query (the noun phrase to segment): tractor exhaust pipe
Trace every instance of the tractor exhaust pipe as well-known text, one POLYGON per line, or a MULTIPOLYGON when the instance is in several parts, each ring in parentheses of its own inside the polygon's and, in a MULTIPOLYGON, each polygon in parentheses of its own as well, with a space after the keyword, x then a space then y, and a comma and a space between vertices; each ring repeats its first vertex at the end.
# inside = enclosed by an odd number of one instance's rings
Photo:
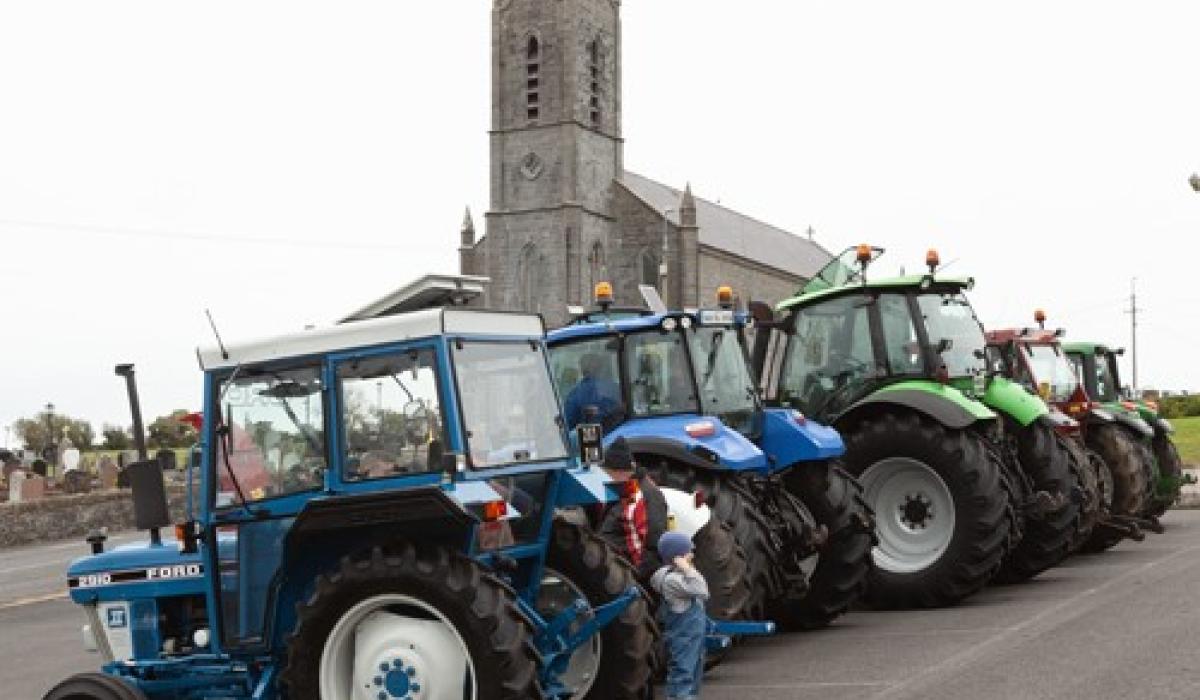
POLYGON ((133 364, 121 364, 116 366, 115 373, 125 379, 133 421, 133 436, 138 454, 138 461, 125 467, 133 494, 136 527, 148 531, 153 546, 162 546, 160 528, 170 524, 165 487, 161 466, 158 461, 149 459, 133 364))

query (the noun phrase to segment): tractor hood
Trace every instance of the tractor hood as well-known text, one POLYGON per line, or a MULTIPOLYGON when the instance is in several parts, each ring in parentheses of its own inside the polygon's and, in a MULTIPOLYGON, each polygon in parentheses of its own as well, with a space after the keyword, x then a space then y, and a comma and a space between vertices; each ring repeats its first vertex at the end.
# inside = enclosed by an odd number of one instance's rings
POLYGON ((823 460, 837 458, 845 452, 845 446, 839 433, 826 425, 809 420, 795 409, 769 408, 764 411, 764 425, 760 444, 763 451, 767 454, 772 470, 785 469, 798 462, 823 460))
POLYGON ((693 414, 678 415, 629 420, 605 436, 606 445, 623 436, 635 454, 650 454, 678 460, 702 468, 721 468, 733 471, 748 471, 767 472, 768 462, 764 452, 742 434, 728 427, 716 417, 693 414))
POLYGON ((199 594, 204 593, 204 566, 201 552, 181 553, 176 540, 164 538, 162 545, 142 543, 124 545, 106 552, 83 557, 72 562, 67 573, 69 594, 75 603, 88 603, 97 601, 199 594))

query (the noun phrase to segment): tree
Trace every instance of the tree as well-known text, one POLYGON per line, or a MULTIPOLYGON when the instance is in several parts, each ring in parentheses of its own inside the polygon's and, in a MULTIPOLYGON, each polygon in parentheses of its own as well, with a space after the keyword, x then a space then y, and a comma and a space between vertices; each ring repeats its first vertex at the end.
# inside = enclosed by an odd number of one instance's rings
POLYGON ((132 441, 128 431, 123 427, 107 424, 102 427, 102 433, 103 439, 102 448, 108 450, 126 450, 130 448, 132 441))
POLYGON ((26 448, 40 453, 49 445, 57 446, 65 434, 78 449, 85 450, 91 448, 95 437, 94 429, 88 421, 58 414, 52 414, 44 411, 31 418, 25 418, 15 421, 13 425, 15 432, 26 448))
POLYGON ((153 448, 185 448, 194 445, 198 438, 198 433, 191 425, 182 419, 190 413, 184 409, 176 409, 167 415, 156 418, 147 428, 149 446, 153 448))

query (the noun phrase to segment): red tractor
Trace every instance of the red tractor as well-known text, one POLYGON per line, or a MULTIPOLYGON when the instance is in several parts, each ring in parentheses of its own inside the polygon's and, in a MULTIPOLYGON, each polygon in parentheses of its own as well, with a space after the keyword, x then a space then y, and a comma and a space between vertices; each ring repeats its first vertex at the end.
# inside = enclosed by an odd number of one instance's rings
POLYGON ((990 371, 1009 377, 1043 399, 1053 408, 1058 438, 1066 444, 1072 455, 1072 470, 1079 474, 1082 485, 1080 520, 1074 548, 1085 551, 1103 551, 1125 538, 1143 539, 1143 528, 1161 532, 1157 522, 1140 517, 1141 504, 1148 487, 1139 453, 1111 414, 1089 398, 1061 346, 1062 330, 1045 330, 1045 313, 1039 309, 1034 315, 1039 328, 1014 328, 989 331, 987 337, 990 371))

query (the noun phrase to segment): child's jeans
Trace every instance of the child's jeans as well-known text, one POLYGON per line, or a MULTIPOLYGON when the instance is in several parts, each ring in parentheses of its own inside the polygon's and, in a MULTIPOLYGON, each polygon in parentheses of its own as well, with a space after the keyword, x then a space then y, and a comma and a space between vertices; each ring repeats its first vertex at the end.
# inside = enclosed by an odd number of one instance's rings
POLYGON ((683 613, 673 613, 665 601, 660 606, 660 613, 668 655, 668 664, 666 684, 667 696, 672 700, 698 697, 704 670, 705 648, 708 620, 704 606, 697 600, 683 613))

